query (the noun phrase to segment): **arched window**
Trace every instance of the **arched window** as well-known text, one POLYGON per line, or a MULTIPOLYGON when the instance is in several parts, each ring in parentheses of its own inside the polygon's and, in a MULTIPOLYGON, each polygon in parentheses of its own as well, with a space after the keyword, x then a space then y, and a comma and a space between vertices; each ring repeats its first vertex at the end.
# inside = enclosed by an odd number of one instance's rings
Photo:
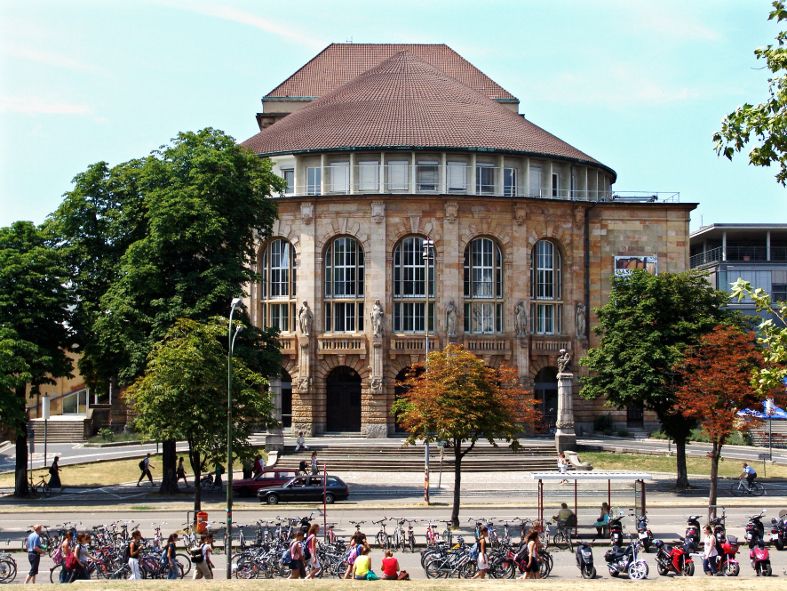
POLYGON ((419 236, 407 236, 396 245, 393 255, 393 332, 416 333, 425 333, 426 316, 428 315, 428 330, 434 330, 434 272, 435 266, 434 247, 430 247, 429 276, 427 281, 426 263, 424 255, 424 238, 419 236), (427 282, 428 284, 428 311, 427 315, 427 282))
POLYGON ((553 242, 546 240, 540 240, 535 245, 531 254, 531 333, 536 334, 550 335, 562 333, 562 262, 559 250, 553 242))
POLYGON ((325 253, 325 300, 324 304, 325 314, 325 332, 354 332, 363 330, 364 312, 364 255, 360 244, 352 237, 337 237, 331 241, 325 253))
POLYGON ((503 333, 503 298, 502 255, 499 247, 491 238, 476 238, 471 241, 465 249, 464 264, 464 329, 466 333, 475 334, 503 333))
POLYGON ((294 260, 294 250, 288 241, 277 238, 269 241, 262 253, 260 264, 260 270, 262 278, 261 287, 261 309, 262 327, 278 328, 281 332, 290 332, 295 330, 295 314, 296 280, 294 260))

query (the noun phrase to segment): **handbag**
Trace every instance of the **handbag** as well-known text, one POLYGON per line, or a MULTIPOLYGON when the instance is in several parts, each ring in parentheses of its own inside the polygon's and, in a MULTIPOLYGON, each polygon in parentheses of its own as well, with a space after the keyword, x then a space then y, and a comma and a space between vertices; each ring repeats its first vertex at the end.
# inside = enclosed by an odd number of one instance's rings
POLYGON ((79 562, 76 556, 76 548, 67 555, 65 561, 65 565, 66 569, 71 570, 75 569, 79 566, 79 562))

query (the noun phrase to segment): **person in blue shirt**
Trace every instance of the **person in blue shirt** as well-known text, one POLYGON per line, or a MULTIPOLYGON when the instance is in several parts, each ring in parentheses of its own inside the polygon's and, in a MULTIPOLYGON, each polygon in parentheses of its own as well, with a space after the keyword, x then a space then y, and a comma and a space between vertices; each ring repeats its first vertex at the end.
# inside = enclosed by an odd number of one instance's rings
POLYGON ((40 523, 33 526, 33 530, 26 539, 25 548, 27 549, 30 568, 28 575, 25 580, 25 584, 36 583, 36 576, 38 572, 41 556, 45 551, 43 547, 40 535, 43 527, 40 523))
POLYGON ((741 479, 746 478, 749 489, 757 476, 756 470, 744 462, 743 465, 743 470, 740 477, 741 479))

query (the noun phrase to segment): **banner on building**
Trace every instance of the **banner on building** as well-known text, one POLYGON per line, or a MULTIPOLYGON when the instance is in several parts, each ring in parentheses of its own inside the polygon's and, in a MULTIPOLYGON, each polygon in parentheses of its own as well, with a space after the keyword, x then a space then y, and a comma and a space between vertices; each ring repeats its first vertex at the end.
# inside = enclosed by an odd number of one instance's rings
POLYGON ((658 256, 614 256, 614 272, 615 276, 627 276, 636 270, 644 270, 655 275, 658 271, 657 266, 658 256))

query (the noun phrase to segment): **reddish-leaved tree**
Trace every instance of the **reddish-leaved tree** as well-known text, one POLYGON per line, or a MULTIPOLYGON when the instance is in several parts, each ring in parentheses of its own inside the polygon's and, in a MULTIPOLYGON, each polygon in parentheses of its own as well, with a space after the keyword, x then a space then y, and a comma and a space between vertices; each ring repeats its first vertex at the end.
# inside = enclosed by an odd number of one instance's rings
POLYGON ((417 440, 444 441, 453 450, 455 479, 452 518, 453 525, 458 526, 461 478, 461 463, 464 456, 472 450, 478 440, 483 438, 496 445, 495 439, 505 439, 515 450, 518 446, 517 435, 539 418, 535 401, 529 392, 521 386, 516 371, 509 367, 492 368, 472 353, 457 345, 449 345, 444 350, 429 353, 427 366, 415 365, 402 385, 408 390, 394 403, 392 412, 396 415, 401 426, 409 433, 408 441, 414 444, 417 440))
POLYGON ((754 333, 744 331, 734 326, 721 324, 715 327, 712 331, 701 338, 698 346, 689 351, 681 362, 675 368, 681 383, 676 395, 676 409, 686 417, 696 419, 702 429, 708 436, 712 445, 711 460, 709 506, 709 515, 714 517, 717 500, 718 468, 722 446, 733 431, 738 430, 743 421, 735 413, 744 408, 754 406, 760 400, 753 386, 753 371, 762 366, 762 357, 757 348, 754 333))

